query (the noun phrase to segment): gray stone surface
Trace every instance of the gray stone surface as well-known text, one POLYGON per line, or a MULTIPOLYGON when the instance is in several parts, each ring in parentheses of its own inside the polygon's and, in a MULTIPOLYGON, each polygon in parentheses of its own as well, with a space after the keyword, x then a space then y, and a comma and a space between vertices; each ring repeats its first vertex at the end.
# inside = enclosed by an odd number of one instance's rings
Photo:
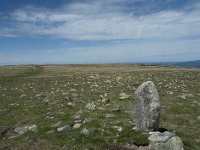
POLYGON ((77 129, 81 127, 81 123, 76 123, 73 125, 73 129, 77 129))
POLYGON ((113 114, 106 114, 105 117, 108 118, 112 118, 116 116, 113 114))
POLYGON ((134 111, 136 126, 139 129, 146 131, 157 131, 159 128, 160 109, 160 102, 159 97, 155 84, 151 81, 147 81, 138 87, 134 94, 134 101, 135 99, 134 107, 134 111))
POLYGON ((87 118, 83 121, 84 125, 86 123, 92 122, 91 121, 95 119, 93 117, 89 117, 87 118))
POLYGON ((57 128, 58 133, 59 132, 63 132, 70 131, 72 129, 71 126, 67 125, 64 126, 59 128, 57 128))
POLYGON ((74 120, 80 120, 82 115, 83 115, 83 111, 81 110, 78 112, 73 116, 74 120))
POLYGON ((140 150, 149 150, 149 147, 147 146, 141 146, 137 149, 140 150))
POLYGON ((86 106, 87 109, 90 110, 95 110, 96 108, 96 104, 93 102, 89 103, 87 103, 86 106))
POLYGON ((173 133, 167 132, 162 133, 158 132, 153 133, 148 139, 149 139, 149 150, 183 150, 183 144, 180 138, 173 133))
POLYGON ((129 150, 138 150, 138 146, 134 144, 128 144, 130 143, 127 144, 123 147, 129 150))
POLYGON ((157 142, 164 143, 165 142, 172 137, 175 136, 175 133, 170 132, 166 131, 166 132, 161 133, 163 132, 154 132, 150 134, 152 135, 148 138, 150 142, 151 141, 155 143, 159 143, 157 142))
POLYGON ((84 128, 85 129, 82 129, 80 133, 84 135, 88 135, 86 136, 90 135, 90 133, 88 129, 84 128))
POLYGON ((19 135, 21 135, 29 131, 36 132, 37 132, 37 125, 28 125, 30 126, 19 127, 15 128, 14 131, 16 133, 19 135))
POLYGON ((182 94, 177 96, 179 98, 185 100, 189 99, 195 96, 193 94, 183 93, 182 94))

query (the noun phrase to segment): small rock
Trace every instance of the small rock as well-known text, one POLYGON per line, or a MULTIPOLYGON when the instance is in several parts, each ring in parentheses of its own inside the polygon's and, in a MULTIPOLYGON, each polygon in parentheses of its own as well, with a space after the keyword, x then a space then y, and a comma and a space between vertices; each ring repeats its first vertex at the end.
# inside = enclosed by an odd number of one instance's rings
POLYGON ((65 125, 65 126, 57 128, 58 133, 59 132, 63 132, 70 131, 71 130, 71 126, 67 125, 65 125))
POLYGON ((62 126, 63 122, 61 121, 58 122, 50 127, 54 128, 58 128, 62 126))
POLYGON ((31 126, 18 127, 14 129, 14 132, 20 135, 21 135, 29 131, 36 132, 37 132, 37 125, 29 125, 31 126))
POLYGON ((83 120, 80 119, 78 120, 74 120, 74 123, 79 123, 83 120))
POLYGON ((200 139, 195 139, 194 138, 195 142, 200 143, 200 139))
POLYGON ((118 130, 120 132, 124 129, 120 126, 113 126, 113 128, 118 130))
POLYGON ((188 94, 188 96, 187 94, 188 98, 193 98, 195 96, 192 94, 188 94))
POLYGON ((45 97, 43 101, 43 102, 48 103, 50 102, 48 97, 45 97))
POLYGON ((51 134, 55 132, 54 130, 51 130, 47 131, 47 134, 51 134))
POLYGON ((171 95, 175 94, 171 91, 167 91, 167 94, 171 95))
POLYGON ((177 96, 178 98, 186 100, 186 99, 194 97, 193 94, 183 93, 182 94, 177 96))
POLYGON ((138 131, 139 129, 137 127, 133 127, 132 130, 138 131))
POLYGON ((79 123, 77 123, 73 125, 73 129, 77 129, 81 127, 81 124, 79 123))
POLYGON ((93 119, 93 117, 90 117, 86 118, 83 122, 84 124, 87 123, 91 122, 93 119))
POLYGON ((28 96, 26 94, 23 94, 19 97, 20 99, 26 97, 28 96))
POLYGON ((86 136, 90 135, 90 133, 88 129, 85 128, 81 130, 83 131, 79 132, 84 135, 88 135, 86 136))
POLYGON ((198 115, 197 120, 200 120, 200 116, 199 117, 198 115))
POLYGON ((114 106, 116 107, 112 109, 112 112, 120 112, 121 111, 119 105, 116 105, 118 106, 114 106))
POLYGON ((112 118, 116 116, 113 114, 106 114, 107 115, 104 117, 108 118, 112 118))
POLYGON ((178 98, 186 100, 187 98, 186 99, 187 94, 184 94, 176 96, 178 97, 178 98))
POLYGON ((72 107, 70 108, 74 108, 75 107, 75 103, 69 102, 68 102, 67 106, 72 107))
POLYGON ((81 117, 83 113, 83 111, 81 110, 75 114, 73 118, 75 119, 73 120, 80 120, 81 117))
POLYGON ((13 139, 20 136, 21 135, 13 135, 9 137, 7 138, 9 139, 13 139))
POLYGON ((51 116, 46 116, 45 119, 53 119, 55 117, 51 116))
POLYGON ((129 97, 130 96, 125 93, 122 93, 118 95, 121 97, 118 99, 125 100, 123 99, 128 99, 129 97))
POLYGON ((30 131, 37 132, 37 125, 31 125, 33 126, 28 126, 28 130, 30 131))
POLYGON ((87 109, 91 110, 95 110, 96 106, 94 102, 90 102, 92 103, 87 103, 86 106, 87 109))
POLYGON ((105 95, 100 95, 101 99, 102 104, 103 103, 107 103, 111 101, 110 100, 107 96, 107 93, 103 94, 105 95))

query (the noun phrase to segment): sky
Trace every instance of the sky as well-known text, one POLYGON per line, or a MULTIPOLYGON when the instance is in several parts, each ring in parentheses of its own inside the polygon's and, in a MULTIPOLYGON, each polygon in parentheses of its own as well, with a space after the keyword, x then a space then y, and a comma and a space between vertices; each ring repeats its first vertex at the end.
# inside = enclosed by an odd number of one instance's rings
POLYGON ((101 63, 123 63, 130 62, 134 63, 143 62, 172 62, 198 60, 200 59, 200 0, 0 0, 0 65, 23 64, 68 64, 101 63))

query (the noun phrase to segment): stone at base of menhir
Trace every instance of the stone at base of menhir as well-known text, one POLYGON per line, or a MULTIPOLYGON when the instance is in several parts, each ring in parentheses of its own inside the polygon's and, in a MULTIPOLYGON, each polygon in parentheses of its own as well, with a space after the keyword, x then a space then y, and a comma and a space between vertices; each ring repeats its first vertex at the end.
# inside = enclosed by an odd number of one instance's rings
POLYGON ((148 139, 149 139, 149 150, 184 150, 182 140, 177 136, 173 133, 169 132, 165 131, 167 132, 160 133, 162 132, 153 132, 148 139))
POLYGON ((149 131, 158 131, 159 127, 160 109, 160 102, 159 97, 155 84, 151 81, 147 81, 138 87, 134 94, 134 102, 135 100, 134 107, 134 111, 136 126, 137 128, 148 132, 149 131))

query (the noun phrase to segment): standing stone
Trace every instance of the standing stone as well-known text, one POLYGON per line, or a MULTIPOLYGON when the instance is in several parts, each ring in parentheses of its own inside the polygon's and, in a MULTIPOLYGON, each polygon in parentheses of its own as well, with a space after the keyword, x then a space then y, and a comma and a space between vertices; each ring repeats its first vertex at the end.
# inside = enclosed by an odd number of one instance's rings
POLYGON ((147 131, 157 131, 159 128, 160 109, 160 105, 159 96, 156 88, 154 83, 151 81, 147 81, 138 87, 134 94, 135 105, 134 108, 134 112, 136 124, 136 127, 139 129, 147 131))

